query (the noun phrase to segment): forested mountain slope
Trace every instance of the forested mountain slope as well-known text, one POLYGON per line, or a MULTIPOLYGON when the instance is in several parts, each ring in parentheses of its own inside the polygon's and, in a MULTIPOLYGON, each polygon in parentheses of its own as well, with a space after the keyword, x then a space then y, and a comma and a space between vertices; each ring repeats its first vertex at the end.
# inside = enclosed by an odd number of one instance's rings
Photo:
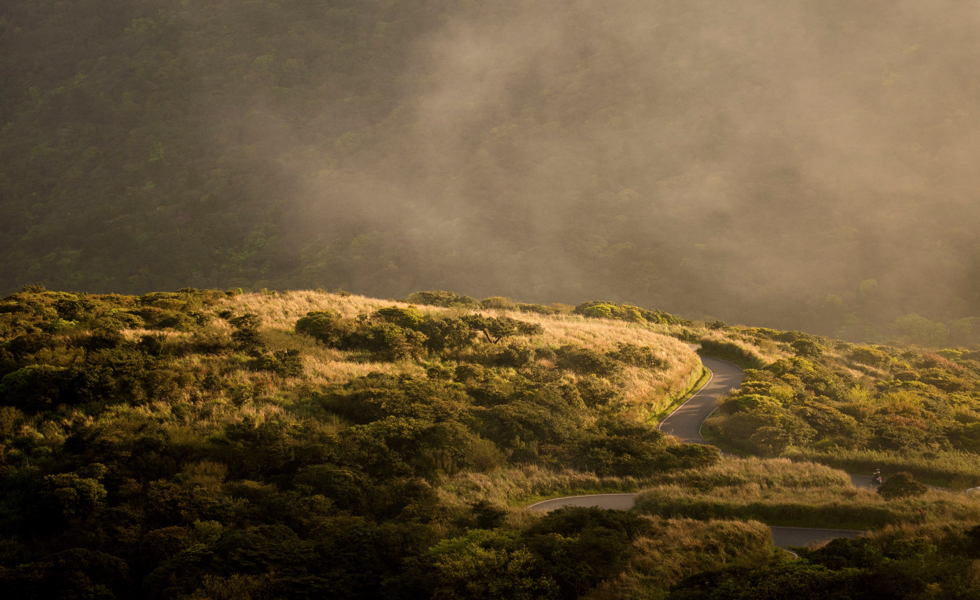
POLYGON ((529 301, 580 302, 599 296, 685 314, 814 331, 854 339, 901 339, 930 344, 977 342, 979 323, 976 179, 977 67, 976 15, 957 3, 875 2, 651 2, 406 0, 384 1, 11 0, 0 5, 0 285, 7 294, 34 280, 54 288, 137 293, 184 287, 339 287, 371 295, 401 297, 416 289, 454 289, 480 297, 498 292, 529 301))

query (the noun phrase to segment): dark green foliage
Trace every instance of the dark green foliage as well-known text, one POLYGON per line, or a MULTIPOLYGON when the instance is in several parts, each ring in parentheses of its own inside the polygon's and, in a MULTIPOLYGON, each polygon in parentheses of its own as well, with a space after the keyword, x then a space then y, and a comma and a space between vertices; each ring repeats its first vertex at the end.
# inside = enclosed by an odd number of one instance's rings
POLYGON ((407 308, 390 307, 379 309, 376 314, 383 319, 398 326, 409 329, 418 330, 422 327, 426 320, 425 316, 414 305, 407 308))
POLYGON ((615 319, 638 323, 673 324, 690 324, 690 322, 665 312, 657 310, 649 310, 635 306, 596 301, 592 301, 576 306, 573 313, 593 318, 600 318, 615 319))
POLYGON ((106 497, 107 492, 99 481, 105 473, 106 469, 101 465, 91 465, 88 472, 78 473, 67 473, 45 476, 41 482, 39 500, 44 505, 47 512, 68 519, 82 516, 93 512, 102 505, 106 497), (83 475, 92 475, 87 478, 83 475))
MULTIPOLYGON (((297 322, 295 330, 329 346, 378 360, 424 359, 425 376, 367 375, 341 385, 310 385, 300 354, 278 335, 267 335, 257 314, 207 308, 226 296, 219 292, 184 290, 135 298, 36 291, 4 300, 0 333, 0 515, 0 581, 24 598, 85 597, 417 598, 458 593, 548 597, 584 592, 621 571, 628 555, 620 526, 583 523, 579 532, 534 534, 535 544, 510 527, 506 508, 485 502, 453 515, 432 483, 465 470, 488 473, 512 463, 635 475, 707 464, 647 425, 604 415, 617 407, 617 386, 598 374, 582 376, 552 363, 559 356, 550 348, 535 349, 513 338, 540 334, 540 326, 505 317, 429 316, 414 308, 387 308, 349 320, 330 312, 311 312, 297 322), (505 531, 497 541, 447 553, 429 552, 447 535, 466 534, 475 527, 505 531), (584 560, 594 551, 610 557, 591 566, 584 560), (234 329, 207 326, 214 313, 234 329), (126 329, 159 329, 135 337, 126 329), (271 349, 272 339, 288 347, 271 349)), ((585 354, 581 365, 595 359, 616 371, 623 363, 656 367, 655 357, 645 349, 622 345, 615 356, 585 354)))
POLYGON ((53 408, 62 398, 62 393, 70 377, 69 369, 48 365, 30 365, 8 374, 0 380, 0 397, 4 403, 31 412, 53 408))
POLYGON ((725 340, 703 339, 700 342, 700 347, 699 352, 704 355, 720 358, 734 363, 743 368, 748 368, 757 369, 765 366, 764 362, 755 354, 741 346, 725 340))
POLYGON ((911 474, 906 472, 900 472, 889 476, 878 488, 877 493, 888 500, 909 497, 916 497, 924 494, 929 490, 926 486, 918 482, 916 482, 911 474))
POLYGON ((48 600, 54 598, 69 600, 107 600, 126 597, 135 591, 128 575, 128 566, 123 559, 101 552, 78 548, 50 554, 40 561, 20 565, 11 569, 0 569, 0 583, 6 596, 29 600, 48 600))
POLYGON ((478 529, 493 529, 502 526, 508 513, 506 509, 492 504, 484 500, 473 504, 471 508, 475 519, 475 524, 478 529))
POLYGON ((298 320, 295 326, 295 332, 313 337, 328 347, 339 348, 345 347, 346 341, 354 329, 354 324, 350 321, 342 319, 335 313, 331 311, 321 311, 319 312, 310 312, 304 317, 298 320))
POLYGON ((559 367, 585 375, 595 375, 601 377, 608 377, 615 374, 621 367, 615 360, 605 355, 590 349, 575 345, 565 345, 555 350, 559 367))
MULTIPOLYGON (((392 361, 410 358, 420 360, 429 353, 450 352, 456 354, 471 345, 479 331, 487 341, 496 344, 507 337, 537 335, 544 332, 540 326, 506 317, 484 317, 477 315, 443 318, 425 315, 413 306, 406 308, 390 307, 381 309, 372 316, 346 320, 331 312, 311 312, 296 322, 295 332, 309 335, 328 346, 346 350, 364 350, 378 359, 392 361)), ((512 347, 499 358, 489 358, 490 362, 508 366, 522 366, 530 362, 532 357, 517 347, 512 347)))
POLYGON ((576 598, 605 579, 613 577, 624 570, 628 559, 634 551, 631 542, 649 531, 649 523, 640 515, 629 512, 591 508, 567 507, 553 511, 530 528, 527 534, 528 546, 548 562, 545 571, 559 583, 564 598, 576 598))
POLYGON ((523 336, 530 336, 542 334, 543 330, 539 325, 520 321, 507 317, 485 317, 476 315, 463 316, 463 321, 473 330, 483 333, 487 341, 496 344, 505 338, 518 335, 523 336))
POLYGON ((332 464, 311 465, 300 470, 294 478, 293 483, 298 486, 308 486, 314 493, 321 494, 331 499, 339 508, 357 513, 363 513, 366 508, 366 504, 371 497, 372 483, 366 475, 354 469, 344 468, 332 464))
POLYGON ((382 360, 391 361, 406 359, 420 360, 425 354, 424 342, 428 339, 424 334, 387 323, 376 323, 364 322, 347 339, 348 349, 366 350, 382 360))
POLYGON ((975 584, 963 576, 972 560, 969 533, 954 527, 942 533, 938 543, 910 534, 875 538, 837 539, 816 550, 798 549, 800 560, 772 563, 757 568, 735 567, 703 573, 688 578, 672 590, 670 600, 687 600, 707 598, 725 600, 765 598, 780 599, 812 598, 850 600, 860 598, 894 600, 928 597, 969 598, 976 594, 975 584))
POLYGON ((263 370, 270 371, 281 377, 294 377, 301 376, 303 372, 303 366, 301 354, 298 350, 280 350, 258 356, 253 362, 254 368, 258 370, 263 370))
POLYGON ((250 417, 245 417, 241 422, 230 425, 225 429, 226 446, 223 457, 236 477, 250 479, 291 475, 295 468, 295 448, 290 435, 290 427, 284 422, 267 422, 257 423, 250 417))
POLYGON ((642 347, 626 343, 617 343, 617 350, 607 353, 610 358, 631 366, 648 369, 662 369, 668 366, 666 361, 656 356, 651 348, 647 347, 642 347))
POLYGON ((790 344, 797 356, 809 358, 817 358, 822 355, 823 351, 819 344, 807 339, 799 339, 794 341, 790 344))
MULTIPOLYGON (((361 350, 369 352, 379 359, 391 361, 412 358, 419 360, 424 356, 427 336, 420 332, 391 322, 387 316, 380 314, 378 320, 360 319, 356 320, 344 319, 331 312, 311 312, 297 322, 295 329, 298 333, 309 335, 328 346, 346 350, 361 350)), ((400 313, 388 312, 392 319, 397 320, 400 313)), ((402 321, 414 324, 422 324, 406 317, 402 321)))
POLYGON ((480 303, 476 300, 468 296, 460 295, 454 292, 444 291, 422 291, 411 294, 407 299, 407 302, 425 305, 444 307, 480 308, 480 303))
POLYGON ((457 354, 463 349, 470 346, 477 334, 471 329, 464 319, 452 317, 442 319, 429 317, 420 327, 420 331, 426 336, 425 346, 432 352, 439 353, 447 350, 457 354))
POLYGON ((230 319, 229 322, 235 329, 232 338, 237 344, 238 349, 247 353, 258 353, 265 347, 258 329, 261 324, 261 318, 253 314, 246 314, 241 316, 230 319))

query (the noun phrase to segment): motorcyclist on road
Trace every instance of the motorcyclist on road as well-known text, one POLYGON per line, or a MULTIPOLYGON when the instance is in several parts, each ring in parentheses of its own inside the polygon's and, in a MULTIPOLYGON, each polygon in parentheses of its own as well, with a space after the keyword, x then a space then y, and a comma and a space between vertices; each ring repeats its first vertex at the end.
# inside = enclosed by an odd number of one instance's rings
POLYGON ((872 483, 878 485, 882 484, 882 478, 880 473, 880 469, 876 468, 872 477, 872 483))

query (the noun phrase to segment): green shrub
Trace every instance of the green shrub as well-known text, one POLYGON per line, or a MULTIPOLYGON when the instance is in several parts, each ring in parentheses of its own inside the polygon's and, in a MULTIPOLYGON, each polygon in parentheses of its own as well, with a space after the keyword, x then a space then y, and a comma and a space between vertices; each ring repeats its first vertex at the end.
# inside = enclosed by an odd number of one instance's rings
POLYGON ((380 308, 375 314, 382 319, 400 327, 416 330, 420 330, 423 325, 426 321, 426 316, 421 313, 415 306, 410 306, 405 308, 393 307, 380 308))
POLYGON ((473 298, 448 291, 422 291, 411 294, 407 299, 408 303, 444 307, 454 307, 477 308, 481 306, 479 302, 473 298))
POLYGON ((910 497, 917 497, 925 494, 928 490, 927 486, 915 481, 912 475, 907 472, 900 472, 890 476, 877 488, 877 493, 888 500, 910 497))
POLYGON ((0 381, 0 402, 30 412, 47 410, 64 401, 64 390, 69 380, 70 372, 68 368, 42 364, 27 366, 6 375, 0 381))
POLYGON ((343 319, 333 311, 314 311, 299 319, 294 326, 295 332, 310 336, 327 346, 333 348, 346 348, 348 338, 356 327, 350 320, 343 319))
POLYGON ((582 303, 575 307, 573 312, 590 318, 601 318, 622 320, 637 323, 676 324, 690 324, 690 322, 665 312, 657 310, 649 310, 634 306, 597 301, 582 303))
POLYGON ((857 346, 848 356, 849 359, 859 363, 874 367, 882 367, 888 364, 890 360, 890 356, 886 353, 872 346, 857 346))
POLYGON ((303 363, 301 354, 299 350, 278 350, 271 353, 261 355, 255 358, 252 362, 252 368, 259 370, 270 371, 281 377, 300 377, 303 373, 303 363))
POLYGON ((562 346, 555 350, 558 366, 563 369, 567 369, 583 375, 595 375, 601 377, 608 377, 620 371, 621 365, 605 355, 591 349, 576 345, 568 344, 562 346))
POLYGON ((642 347, 627 343, 617 343, 617 350, 606 353, 610 358, 631 366, 648 369, 660 370, 667 367, 668 363, 655 355, 654 351, 648 347, 642 347))
POLYGON ((744 368, 760 369, 765 367, 765 361, 756 353, 749 349, 732 342, 725 340, 703 339, 700 342, 700 348, 699 353, 708 356, 724 359, 744 368))

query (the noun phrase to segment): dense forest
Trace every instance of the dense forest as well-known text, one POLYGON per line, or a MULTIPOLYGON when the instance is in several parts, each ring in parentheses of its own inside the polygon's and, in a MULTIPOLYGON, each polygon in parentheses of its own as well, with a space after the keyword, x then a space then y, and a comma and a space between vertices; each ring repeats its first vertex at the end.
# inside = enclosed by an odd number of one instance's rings
POLYGON ((975 201, 978 43, 975 11, 959 3, 875 2, 572 1, 368 0, 8 0, 0 7, 0 294, 34 281, 55 289, 142 294, 181 287, 339 289, 382 297, 403 297, 417 289, 453 289, 478 297, 499 293, 530 302, 581 302, 599 297, 696 317, 810 331, 849 340, 945 346, 980 342, 980 248, 973 233, 980 215, 975 201))
POLYGON ((271 599, 276 598, 679 598, 799 598, 802 589, 825 598, 974 598, 980 589, 980 500, 975 495, 920 485, 915 478, 960 490, 979 483, 980 374, 975 351, 864 346, 805 334, 685 320, 664 312, 605 302, 539 305, 492 297, 480 301, 451 292, 418 292, 401 302, 322 292, 256 293, 189 289, 136 296, 55 292, 33 285, 0 301, 0 580, 6 593, 19 598, 271 599), (756 458, 723 457, 716 446, 677 443, 654 423, 706 379, 690 344, 746 366, 746 383, 730 396, 710 428, 719 445, 756 458), (876 534, 790 555, 773 546, 765 524, 871 528, 876 534), (572 507, 537 515, 522 508, 540 498, 603 492, 642 492, 634 512, 572 507), (862 470, 866 460, 878 460, 889 479, 878 491, 855 489, 841 468, 862 470))

